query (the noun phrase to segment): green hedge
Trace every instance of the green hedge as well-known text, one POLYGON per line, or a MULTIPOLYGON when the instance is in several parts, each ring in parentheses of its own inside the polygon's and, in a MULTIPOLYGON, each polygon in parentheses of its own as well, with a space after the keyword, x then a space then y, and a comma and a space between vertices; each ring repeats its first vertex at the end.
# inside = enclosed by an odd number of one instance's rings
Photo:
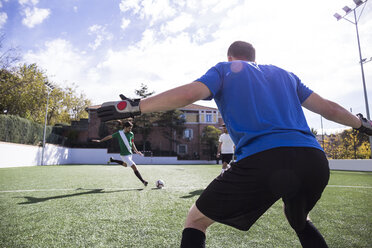
MULTIPOLYGON (((43 139, 43 135, 44 125, 36 123, 26 119, 17 116, 11 115, 0 115, 0 141, 24 144, 30 144, 34 145, 41 144, 43 139)), ((47 125, 46 132, 46 140, 53 138, 52 131, 52 127, 47 125)))

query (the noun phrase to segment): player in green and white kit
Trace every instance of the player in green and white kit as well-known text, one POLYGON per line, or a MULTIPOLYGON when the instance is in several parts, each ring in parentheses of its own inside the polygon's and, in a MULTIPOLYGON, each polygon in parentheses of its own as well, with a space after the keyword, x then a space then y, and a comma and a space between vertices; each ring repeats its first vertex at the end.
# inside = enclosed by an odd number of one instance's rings
MULTIPOLYGON (((128 121, 123 124, 123 130, 119 130, 119 131, 111 135, 109 135, 100 140, 93 140, 91 141, 98 142, 103 142, 113 138, 117 138, 119 140, 120 152, 120 156, 122 160, 123 161, 114 159, 111 157, 109 162, 114 162, 126 167, 129 165, 133 170, 135 174, 146 187, 149 183, 143 179, 134 162, 132 159, 132 156, 133 152, 142 156, 143 156, 143 154, 137 150, 137 149, 134 142, 134 135, 132 131, 133 124, 128 121)), ((118 122, 121 123, 121 121, 118 122)))

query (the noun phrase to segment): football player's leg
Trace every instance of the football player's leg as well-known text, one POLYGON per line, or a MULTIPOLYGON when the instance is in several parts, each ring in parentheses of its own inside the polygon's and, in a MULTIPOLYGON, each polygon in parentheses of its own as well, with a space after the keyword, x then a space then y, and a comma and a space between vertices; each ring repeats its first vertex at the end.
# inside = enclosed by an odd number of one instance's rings
POLYGON ((206 230, 210 225, 214 223, 214 221, 207 217, 199 211, 195 204, 190 208, 185 224, 184 229, 182 233, 181 248, 205 248, 205 241, 206 237, 205 234, 206 230))
POLYGON ((134 164, 133 159, 132 161, 131 156, 124 156, 120 155, 120 156, 122 159, 120 166, 121 165, 125 167, 129 166, 127 165, 131 166, 129 165, 134 164))
POLYGON ((142 177, 135 164, 133 163, 130 167, 133 169, 134 173, 141 182, 146 186, 148 185, 148 182, 142 178, 142 177))
POLYGON ((225 160, 222 165, 222 169, 224 170, 227 169, 227 164, 228 164, 225 160))
POLYGON ((221 174, 222 174, 227 170, 231 167, 230 166, 229 164, 231 163, 233 156, 233 154, 223 154, 221 155, 222 159, 222 169, 221 174))
POLYGON ((284 212, 287 219, 291 226, 295 231, 303 248, 326 248, 328 247, 322 235, 313 224, 308 216, 308 212, 305 210, 306 206, 305 199, 301 199, 296 203, 288 203, 284 205, 284 212))
POLYGON ((284 213, 291 226, 295 231, 303 247, 314 247, 321 248, 328 247, 322 235, 321 234, 309 219, 308 215, 320 198, 322 193, 328 182, 329 174, 328 162, 326 159, 324 154, 320 151, 310 149, 306 149, 298 152, 302 161, 298 162, 298 164, 296 174, 300 176, 302 185, 299 190, 295 195, 288 195, 283 197, 284 205, 284 213))
POLYGON ((110 160, 110 162, 114 162, 120 165, 122 165, 126 167, 126 165, 123 161, 114 159, 111 157, 110 160))

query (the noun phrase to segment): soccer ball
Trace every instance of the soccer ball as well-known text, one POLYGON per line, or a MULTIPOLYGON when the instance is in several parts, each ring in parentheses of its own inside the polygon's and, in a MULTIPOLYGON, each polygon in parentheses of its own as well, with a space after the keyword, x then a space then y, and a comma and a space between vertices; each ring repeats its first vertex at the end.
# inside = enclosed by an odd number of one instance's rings
POLYGON ((155 184, 158 189, 160 189, 164 187, 164 181, 160 179, 156 181, 156 184, 155 184))

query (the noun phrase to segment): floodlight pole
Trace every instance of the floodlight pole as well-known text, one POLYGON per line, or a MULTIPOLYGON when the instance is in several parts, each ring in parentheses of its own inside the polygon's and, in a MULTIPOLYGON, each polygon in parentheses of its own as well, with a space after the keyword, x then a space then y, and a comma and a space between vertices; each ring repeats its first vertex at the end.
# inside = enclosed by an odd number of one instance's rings
POLYGON ((47 82, 45 82, 45 84, 47 87, 47 99, 45 115, 45 120, 44 124, 43 137, 42 152, 41 165, 44 165, 44 160, 45 144, 46 134, 47 118, 48 106, 50 93, 53 91, 54 87, 53 85, 47 82))
MULTIPOLYGON (((370 120, 369 106, 368 99, 367 91, 366 87, 364 71, 363 64, 370 61, 367 61, 363 60, 362 55, 359 36, 358 23, 358 19, 356 13, 356 9, 363 4, 365 5, 366 4, 368 0, 364 1, 365 2, 356 0, 358 1, 353 1, 358 5, 353 9, 351 10, 349 7, 345 6, 343 10, 347 13, 343 16, 340 16, 337 12, 334 16, 338 19, 336 20, 344 19, 349 22, 355 25, 358 45, 359 57, 359 62, 361 67, 362 79, 364 94, 365 105, 367 118, 368 119, 370 120), (345 18, 351 11, 353 11, 354 17, 354 22, 349 20, 350 19, 345 18)), ((372 157, 372 136, 369 136, 370 147, 371 151, 371 159, 372 157)))
POLYGON ((356 30, 358 46, 360 62, 361 69, 362 75, 362 79, 363 85, 364 95, 366 110, 366 114, 368 119, 370 119, 369 107, 368 100, 367 92, 366 87, 364 70, 363 63, 364 65, 361 50, 359 35, 358 27, 358 23, 355 9, 353 10, 355 21, 356 30))

